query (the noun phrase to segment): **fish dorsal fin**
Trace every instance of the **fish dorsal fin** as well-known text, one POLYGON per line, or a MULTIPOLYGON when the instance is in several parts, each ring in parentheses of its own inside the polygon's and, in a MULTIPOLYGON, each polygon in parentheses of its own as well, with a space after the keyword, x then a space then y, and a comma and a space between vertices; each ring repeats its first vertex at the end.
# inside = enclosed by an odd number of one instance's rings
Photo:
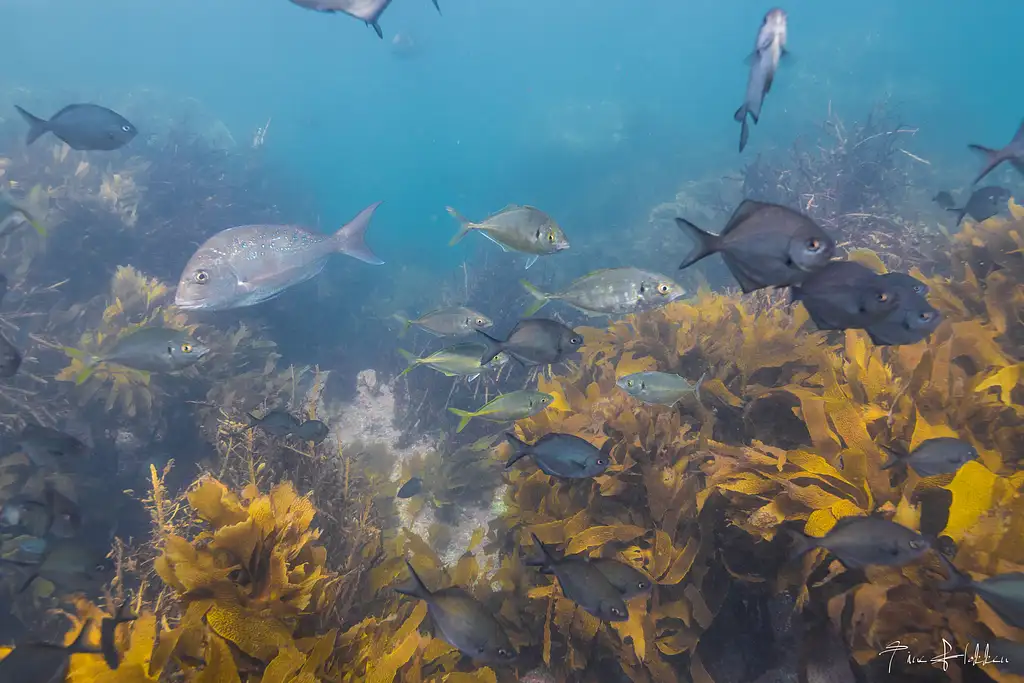
POLYGON ((526 207, 523 207, 517 204, 508 204, 493 214, 491 216, 496 216, 511 211, 518 210, 526 207))
POLYGON ((1024 119, 1022 121, 1009 146, 1013 147, 1014 146, 1024 147, 1024 119))
MULTIPOLYGON (((848 527, 852 524, 862 523, 865 520, 871 519, 875 517, 875 515, 867 515, 865 516, 853 515, 851 516, 846 516, 839 518, 829 533, 848 527)), ((878 517, 880 519, 884 518, 878 517)))
POLYGON ((762 209, 769 205, 765 203, 754 200, 744 199, 735 210, 725 227, 720 234, 722 236, 726 235, 738 225, 746 220, 757 211, 762 209))

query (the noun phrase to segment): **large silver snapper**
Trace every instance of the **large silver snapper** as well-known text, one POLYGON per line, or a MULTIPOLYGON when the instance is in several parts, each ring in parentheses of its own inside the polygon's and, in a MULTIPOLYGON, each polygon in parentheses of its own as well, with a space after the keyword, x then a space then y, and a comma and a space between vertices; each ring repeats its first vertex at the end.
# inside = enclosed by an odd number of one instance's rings
POLYGON ((383 264, 364 243, 364 234, 380 201, 363 210, 351 221, 332 235, 315 232, 297 225, 248 225, 229 228, 212 236, 191 257, 180 278, 175 297, 175 305, 184 310, 223 310, 253 305, 273 298, 288 288, 312 278, 321 272, 331 254, 342 253, 367 263, 378 265, 383 264))

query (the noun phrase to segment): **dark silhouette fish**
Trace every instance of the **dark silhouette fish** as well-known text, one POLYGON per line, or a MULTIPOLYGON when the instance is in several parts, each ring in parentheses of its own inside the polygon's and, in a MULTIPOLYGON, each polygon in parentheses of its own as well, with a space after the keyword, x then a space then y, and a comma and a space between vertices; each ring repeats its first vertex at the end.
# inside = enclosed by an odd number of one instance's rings
MULTIPOLYGON (((586 440, 572 434, 548 433, 532 444, 527 444, 511 433, 505 433, 504 439, 513 446, 514 452, 505 464, 506 470, 523 457, 532 457, 542 471, 547 475, 573 479, 590 478, 600 475, 606 470, 610 463, 609 453, 596 447, 586 440)), ((605 444, 609 447, 613 444, 610 438, 605 444)))
POLYGON ((418 477, 413 477, 406 481, 397 492, 396 497, 402 499, 407 499, 419 494, 422 490, 423 486, 423 481, 418 477))
POLYGON ((978 458, 978 452, 972 444, 953 437, 938 437, 924 441, 908 455, 900 456, 887 447, 881 446, 894 457, 891 461, 883 465, 882 469, 887 469, 900 465, 909 466, 922 477, 927 477, 955 473, 966 463, 978 458))
POLYGON ((899 305, 898 291, 892 283, 865 266, 851 261, 832 261, 810 275, 802 282, 790 288, 792 301, 801 301, 813 321, 820 330, 841 330, 862 328, 885 317, 899 305))
POLYGON ((931 547, 927 539, 911 529, 877 516, 845 517, 839 520, 828 534, 821 538, 810 537, 788 529, 795 542, 795 555, 802 555, 816 548, 823 548, 834 554, 848 569, 857 569, 872 565, 902 566, 914 561, 926 553, 931 547))
POLYGON ((585 557, 577 556, 558 557, 531 532, 534 542, 541 551, 542 557, 527 564, 540 567, 543 573, 550 573, 555 575, 566 598, 575 602, 586 611, 601 620, 612 622, 628 620, 628 610, 621 593, 596 566, 585 557))
POLYGON ((972 185, 977 183, 1003 162, 1010 162, 1020 173, 1024 174, 1024 120, 1020 126, 1010 143, 998 150, 975 144, 969 144, 969 148, 980 153, 985 156, 985 164, 977 177, 973 181, 972 185))
POLYGON ((532 318, 519 321, 504 341, 494 338, 478 329, 476 333, 488 341, 490 348, 481 359, 481 364, 485 365, 493 360, 495 356, 504 351, 524 365, 546 365, 559 362, 579 349, 583 344, 583 337, 572 329, 558 321, 540 318, 532 318))
MULTIPOLYGON (((295 4, 311 10, 328 13, 343 13, 361 20, 373 28, 379 38, 383 39, 383 33, 379 23, 380 18, 393 0, 290 0, 295 4)), ((439 0, 432 0, 432 3, 440 14, 439 0)))
POLYGON ((955 205, 955 201, 951 193, 944 190, 939 192, 931 199, 943 209, 954 210, 955 205))
POLYGON ((891 345, 914 344, 927 338, 938 326, 943 318, 940 312, 930 305, 924 295, 927 291, 927 286, 908 275, 900 273, 893 273, 882 276, 894 285, 898 294, 899 304, 882 319, 864 327, 875 345, 891 345))
POLYGON ((27 456, 38 466, 51 466, 55 460, 61 460, 65 458, 79 458, 85 456, 89 449, 87 445, 75 437, 59 430, 32 423, 28 423, 18 437, 18 445, 27 456))
POLYGON ((759 30, 754 53, 750 56, 751 64, 744 103, 734 114, 734 119, 742 124, 739 151, 743 151, 748 141, 749 136, 748 115, 758 124, 764 97, 770 90, 781 58, 786 54, 787 26, 787 15, 782 9, 774 8, 767 13, 759 30))
POLYGON ((954 591, 970 591, 983 599, 997 614, 1006 623, 1016 628, 1024 628, 1024 573, 1018 572, 998 574, 977 582, 948 562, 944 561, 951 575, 949 579, 939 585, 940 589, 954 591))
POLYGON ((251 425, 256 426, 271 436, 282 437, 293 434, 299 427, 301 423, 298 419, 288 412, 283 410, 272 410, 267 413, 261 418, 257 418, 250 413, 247 413, 251 425))
POLYGON ((86 151, 109 151, 119 149, 134 139, 138 132, 134 125, 122 116, 107 108, 92 104, 73 104, 65 107, 58 112, 48 121, 35 116, 19 106, 14 106, 30 126, 26 138, 26 144, 30 145, 43 134, 50 131, 58 138, 69 145, 72 149, 86 151))
POLYGON ((116 630, 118 625, 137 620, 137 615, 132 614, 127 599, 118 608, 114 617, 104 617, 101 622, 101 649, 106 665, 112 670, 117 670, 121 662, 120 654, 117 648, 116 637, 116 630))
POLYGON ((329 433, 329 428, 326 424, 319 420, 308 420, 299 425, 292 433, 296 437, 304 441, 310 441, 316 444, 320 443, 326 438, 329 433))
POLYGON ((970 196, 964 207, 958 208, 954 206, 946 207, 948 211, 954 212, 958 214, 956 225, 960 225, 964 217, 969 215, 974 220, 980 222, 997 215, 1006 209, 1012 192, 1004 188, 996 186, 987 186, 975 190, 970 196))
POLYGON ((100 650, 93 648, 87 644, 88 625, 84 625, 72 644, 67 646, 47 643, 27 643, 18 645, 5 657, 0 662, 0 683, 57 683, 64 680, 69 666, 71 654, 101 654, 100 650))

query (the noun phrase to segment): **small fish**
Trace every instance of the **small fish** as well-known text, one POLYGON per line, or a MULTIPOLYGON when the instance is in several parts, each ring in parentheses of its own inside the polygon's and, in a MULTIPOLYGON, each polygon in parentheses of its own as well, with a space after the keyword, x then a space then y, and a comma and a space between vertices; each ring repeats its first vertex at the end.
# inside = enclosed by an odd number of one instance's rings
POLYGON ((404 349, 399 349, 399 353, 405 358, 409 365, 399 376, 400 377, 422 365, 432 368, 447 376, 463 376, 471 380, 479 376, 487 368, 500 367, 509 361, 509 355, 501 352, 486 364, 481 364, 481 359, 489 350, 489 346, 481 343, 473 342, 463 342, 445 348, 424 357, 418 358, 404 349))
MULTIPOLYGON (((25 592, 37 578, 43 578, 70 591, 81 590, 88 586, 95 586, 101 577, 113 570, 113 565, 107 556, 109 548, 77 539, 53 539, 48 542, 42 562, 37 564, 29 564, 31 573, 18 592, 25 592)), ((0 559, 1 562, 26 566, 26 563, 0 559)))
POLYGON ((527 563, 541 567, 541 572, 555 574, 565 598, 575 602, 586 611, 601 620, 612 622, 628 620, 628 610, 621 593, 596 566, 583 557, 577 556, 558 557, 531 532, 532 539, 542 553, 542 559, 527 563))
POLYGON ((827 535, 821 538, 808 537, 800 533, 789 530, 795 541, 797 555, 802 555, 816 548, 824 548, 833 554, 849 569, 857 569, 872 565, 903 566, 916 560, 925 554, 931 546, 925 537, 908 528, 878 516, 861 517, 842 517, 827 535))
POLYGON ((254 305, 272 298, 291 287, 314 277, 321 272, 331 254, 342 253, 369 264, 379 265, 384 263, 374 255, 364 242, 364 235, 379 202, 361 211, 353 220, 331 235, 311 231, 301 226, 285 225, 245 225, 226 229, 209 238, 191 257, 179 280, 175 296, 175 305, 182 310, 223 310, 254 305))
POLYGON ((950 578, 939 585, 939 589, 954 591, 970 591, 982 598, 996 613, 1006 623, 1016 628, 1024 628, 1024 573, 1020 572, 997 574, 981 581, 976 581, 952 565, 948 560, 943 560, 950 573, 950 578))
POLYGON ((931 199, 943 209, 954 210, 955 205, 955 201, 952 195, 949 191, 940 191, 931 199))
POLYGON ((782 287, 800 283, 810 273, 826 265, 831 259, 835 250, 835 241, 808 217, 783 206, 745 199, 737 208, 720 235, 707 233, 685 219, 675 218, 679 228, 695 242, 695 246, 680 265, 681 270, 718 251, 745 294, 766 287, 782 287))
POLYGON ((9 378, 14 376, 19 369, 22 362, 22 355, 14 345, 0 332, 0 378, 9 378))
POLYGON ((47 196, 46 190, 40 185, 36 185, 30 191, 26 199, 22 201, 15 199, 7 189, 0 190, 0 226, 4 226, 0 231, 0 237, 5 236, 11 232, 7 225, 13 225, 18 215, 31 225, 40 235, 45 237, 47 233, 38 216, 45 215, 45 209, 42 205, 47 196))
POLYGON ((396 592, 426 601, 429 616, 444 641, 475 661, 486 663, 507 663, 515 659, 517 655, 504 629, 489 609, 458 585, 431 592, 407 560, 406 564, 413 580, 413 586, 396 588, 396 592))
POLYGON ((329 428, 323 421, 312 419, 301 423, 291 434, 303 441, 309 441, 319 445, 329 434, 329 428))
POLYGON ((84 625, 73 642, 68 646, 46 643, 27 643, 18 645, 5 657, 0 662, 0 683, 56 683, 65 679, 70 662, 70 657, 75 654, 100 654, 101 650, 95 649, 87 644, 88 625, 84 625))
POLYGON ((454 245, 472 231, 478 231, 497 244, 505 251, 511 250, 531 255, 526 265, 527 269, 534 264, 539 256, 552 254, 569 248, 569 241, 559 225, 549 216, 537 208, 526 206, 510 205, 479 223, 472 223, 452 207, 446 207, 449 214, 461 223, 460 231, 452 238, 449 244, 454 245))
POLYGON ((456 432, 461 432, 473 417, 477 417, 494 422, 509 422, 532 416, 544 410, 554 399, 550 394, 528 390, 518 390, 498 396, 477 410, 472 412, 453 408, 447 409, 461 418, 456 432))
POLYGON ((964 217, 969 215, 974 221, 981 222, 997 215, 1006 209, 1012 192, 1004 188, 996 186, 986 186, 973 191, 965 206, 959 209, 954 206, 946 207, 950 211, 958 213, 956 225, 960 225, 964 217))
POLYGON ((24 428, 18 438, 17 446, 37 465, 45 467, 53 464, 54 459, 61 460, 67 458, 80 458, 85 456, 89 450, 88 446, 75 437, 64 432, 29 422, 24 428))
POLYGON ((571 328, 558 321, 540 318, 532 318, 519 321, 503 342, 481 331, 476 333, 488 341, 490 348, 481 359, 481 364, 487 364, 503 350, 524 365, 545 365, 557 363, 578 350, 584 344, 583 336, 577 333, 571 328))
MULTIPOLYGON (((295 4, 311 10, 328 13, 340 12, 361 20, 374 29, 379 38, 383 39, 383 32, 379 24, 380 17, 393 0, 290 0, 295 4)), ((439 0, 431 0, 440 15, 439 0)))
POLYGON ((57 491, 51 484, 46 482, 42 501, 26 496, 16 496, 0 505, 0 527, 18 527, 37 537, 73 538, 78 532, 82 522, 81 513, 76 503, 57 491))
POLYGON ((595 477, 603 473, 609 467, 611 439, 606 442, 607 450, 599 449, 586 440, 571 434, 550 433, 543 436, 533 444, 528 444, 518 438, 508 431, 503 437, 513 448, 513 453, 505 465, 506 470, 523 457, 532 457, 543 472, 550 476, 578 479, 595 477))
POLYGON ((941 322, 943 317, 917 290, 924 284, 905 274, 890 274, 897 277, 890 278, 890 283, 897 283, 897 290, 899 294, 899 305, 880 321, 865 327, 873 343, 880 346, 891 345, 914 344, 928 338, 941 322))
MULTIPOLYGON (((112 363, 144 372, 172 372, 182 370, 195 364, 210 352, 210 348, 194 339, 184 330, 160 327, 145 327, 120 338, 110 350, 100 355, 83 358, 86 366, 75 378, 76 384, 83 384, 92 374, 100 363, 112 363)), ((65 349, 73 356, 84 357, 75 349, 65 349)))
POLYGON ((978 459, 979 455, 974 446, 967 442, 951 437, 938 437, 923 441, 908 455, 901 457, 886 446, 881 446, 894 457, 890 462, 883 465, 882 469, 888 469, 900 465, 907 465, 922 477, 928 477, 956 473, 965 463, 978 459))
POLYGON ((655 371, 645 371, 624 376, 615 381, 618 386, 632 396, 645 403, 658 405, 673 406, 681 400, 686 395, 693 394, 699 401, 699 389, 706 376, 705 372, 694 385, 679 375, 655 371))
POLYGON ((1004 161, 1010 162, 1020 173, 1024 174, 1024 122, 1022 122, 1011 142, 1001 149, 997 150, 975 144, 967 145, 970 149, 982 153, 985 157, 985 164, 971 185, 976 184, 1004 161))
POLYGON ((734 119, 742 124, 739 151, 743 151, 749 138, 748 115, 758 124, 764 97, 770 90, 781 58, 786 55, 787 27, 787 15, 782 9, 774 8, 766 14, 758 33, 754 52, 751 57, 751 65, 744 103, 734 114, 734 119))
POLYGON ((524 312, 522 316, 531 316, 551 300, 560 300, 589 315, 621 315, 650 311, 665 305, 685 295, 685 289, 666 276, 630 267, 598 270, 577 279, 560 293, 544 293, 526 280, 521 280, 521 284, 537 301, 524 312))
POLYGON ((101 650, 106 664, 110 670, 117 670, 121 662, 120 654, 117 648, 116 635, 117 625, 137 620, 137 615, 132 614, 127 599, 118 608, 113 617, 104 617, 101 622, 101 650))
POLYGON ((268 434, 275 437, 283 437, 293 434, 300 426, 300 421, 290 413, 279 409, 268 411, 262 418, 257 418, 250 413, 247 413, 251 425, 256 426, 268 434))
POLYGON ((492 320, 486 316, 466 307, 454 307, 436 310, 415 320, 409 320, 397 315, 393 316, 404 324, 401 334, 407 332, 410 326, 416 326, 436 336, 453 336, 471 334, 474 330, 487 329, 493 325, 492 320))
POLYGON ((791 300, 802 302, 810 318, 820 330, 861 329, 872 323, 880 321, 899 306, 899 294, 894 283, 861 264, 850 261, 832 261, 810 275, 802 282, 791 288, 791 300))
POLYGON ((72 104, 65 107, 51 117, 48 121, 35 116, 16 104, 16 109, 30 126, 26 138, 26 145, 30 145, 43 134, 50 131, 59 139, 68 144, 72 149, 84 151, 109 151, 119 149, 135 138, 138 132, 134 125, 118 113, 102 106, 91 104, 72 104))
POLYGON ((653 582, 650 577, 630 564, 611 558, 590 558, 589 560, 619 592, 622 596, 623 600, 627 601, 634 597, 650 592, 653 586, 653 582))
POLYGON ((418 477, 413 477, 406 481, 397 492, 396 497, 402 499, 407 499, 417 495, 422 491, 423 485, 423 481, 418 477))

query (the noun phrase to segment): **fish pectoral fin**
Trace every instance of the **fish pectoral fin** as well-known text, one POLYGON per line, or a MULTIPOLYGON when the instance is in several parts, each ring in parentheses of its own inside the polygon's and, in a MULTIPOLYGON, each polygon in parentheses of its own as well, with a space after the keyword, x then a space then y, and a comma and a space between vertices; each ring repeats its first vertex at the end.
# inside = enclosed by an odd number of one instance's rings
POLYGON ((539 257, 538 255, 532 255, 527 261, 525 267, 525 269, 529 269, 530 267, 536 263, 539 257))

